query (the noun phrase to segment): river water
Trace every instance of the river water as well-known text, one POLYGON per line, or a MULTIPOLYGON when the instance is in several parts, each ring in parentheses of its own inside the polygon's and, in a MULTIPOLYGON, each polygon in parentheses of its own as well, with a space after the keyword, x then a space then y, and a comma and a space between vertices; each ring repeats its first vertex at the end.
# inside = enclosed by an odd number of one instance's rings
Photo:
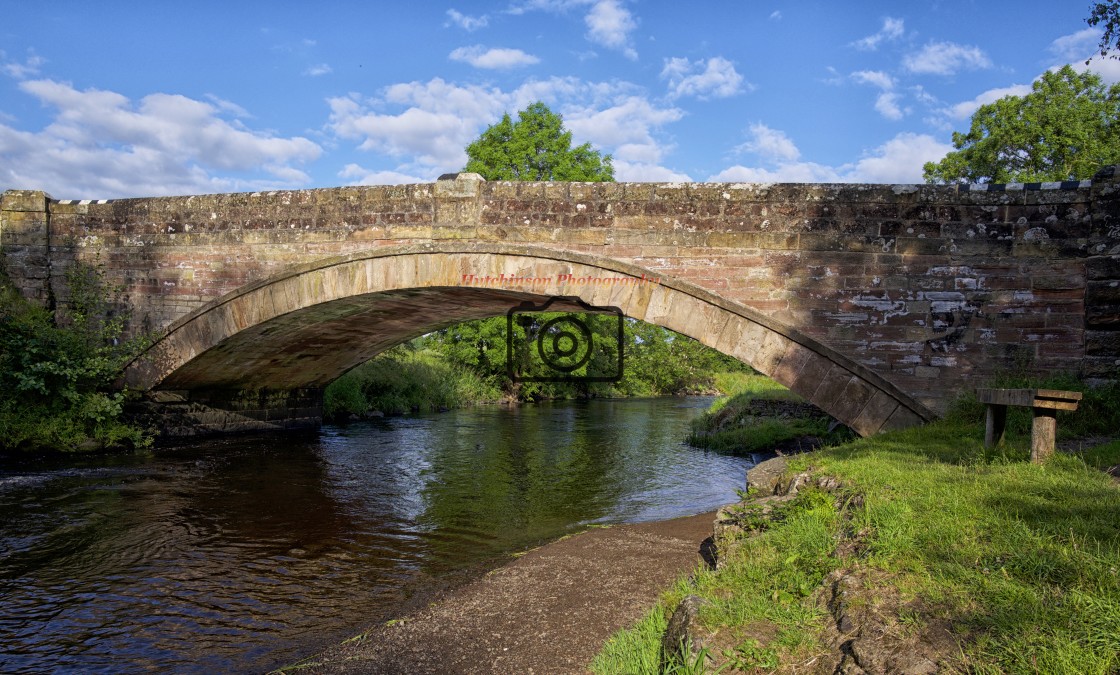
POLYGON ((0 466, 0 672, 259 672, 290 663, 401 613, 436 589, 480 572, 508 555, 592 524, 664 519, 702 512, 734 500, 750 461, 685 446, 689 421, 707 408, 711 399, 699 398, 569 402, 512 408, 487 407, 326 427, 316 434, 211 440, 145 455, 4 461, 0 466))

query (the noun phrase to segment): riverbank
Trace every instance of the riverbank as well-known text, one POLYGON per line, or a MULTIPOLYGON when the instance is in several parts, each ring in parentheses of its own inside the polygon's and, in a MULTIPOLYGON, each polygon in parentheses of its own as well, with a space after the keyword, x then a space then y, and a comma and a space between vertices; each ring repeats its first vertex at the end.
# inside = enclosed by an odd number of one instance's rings
MULTIPOLYGON (((678 660, 683 672, 1028 672, 1117 672, 1120 662, 1120 492, 1111 474, 1120 462, 1120 442, 1065 440, 1064 449, 1042 465, 1029 463, 1029 437, 1019 432, 999 449, 983 448, 983 424, 964 413, 927 426, 860 440, 789 459, 786 467, 765 479, 752 473, 751 489, 742 503, 721 511, 717 540, 718 568, 678 582, 638 624, 612 638, 594 663, 595 673, 657 673, 664 654, 661 635, 686 596, 696 611, 690 622, 689 650, 678 660)), ((1067 416, 1068 427, 1111 424, 1111 417, 1092 408, 1083 411, 1089 419, 1076 423, 1067 416)), ((1096 402, 1116 401, 1114 389, 1096 402)))
POLYGON ((707 513, 673 520, 596 528, 534 549, 472 583, 455 590, 424 609, 376 627, 321 654, 277 671, 305 673, 565 673, 582 672, 611 634, 637 621, 669 583, 703 564, 701 545, 711 534, 714 514, 707 513))

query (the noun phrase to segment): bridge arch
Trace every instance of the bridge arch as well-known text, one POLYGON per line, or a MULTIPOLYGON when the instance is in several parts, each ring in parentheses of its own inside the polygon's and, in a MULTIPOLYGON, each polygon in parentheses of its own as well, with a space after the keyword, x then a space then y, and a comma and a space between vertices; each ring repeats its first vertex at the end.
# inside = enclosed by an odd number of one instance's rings
POLYGON ((627 316, 672 329, 738 359, 799 394, 863 435, 931 420, 934 414, 882 377, 796 330, 687 282, 614 260, 580 253, 514 245, 437 243, 380 248, 305 264, 248 285, 211 302, 173 323, 147 352, 127 367, 124 380, 130 387, 154 393, 248 390, 318 390, 351 368, 402 341, 459 322, 502 314, 522 300, 572 296, 592 305, 617 307, 627 316), (534 278, 532 285, 478 282, 486 278, 534 278), (612 281, 573 283, 580 278, 612 281))

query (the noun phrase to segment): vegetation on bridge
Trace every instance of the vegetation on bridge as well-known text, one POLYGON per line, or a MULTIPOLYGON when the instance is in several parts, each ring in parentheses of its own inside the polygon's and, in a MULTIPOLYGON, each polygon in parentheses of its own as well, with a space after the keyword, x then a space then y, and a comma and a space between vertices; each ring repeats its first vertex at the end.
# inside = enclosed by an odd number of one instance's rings
POLYGON ((148 433, 122 421, 122 409, 127 394, 113 387, 124 366, 148 344, 145 338, 122 340, 126 316, 112 312, 111 294, 105 290, 98 269, 75 264, 66 274, 71 297, 62 310, 53 313, 24 299, 1 272, 0 277, 0 449, 88 450, 112 446, 147 446, 152 439, 148 433))

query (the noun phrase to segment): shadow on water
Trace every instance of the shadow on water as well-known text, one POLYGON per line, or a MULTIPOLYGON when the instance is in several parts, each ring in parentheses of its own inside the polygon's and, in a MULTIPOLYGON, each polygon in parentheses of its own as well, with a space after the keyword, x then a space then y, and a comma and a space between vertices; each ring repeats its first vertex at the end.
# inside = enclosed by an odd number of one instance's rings
POLYGON ((61 467, 56 460, 9 462, 0 468, 0 672, 75 670, 94 672, 267 670, 335 642, 399 612, 418 593, 500 560, 503 556, 591 524, 663 519, 705 511, 732 500, 750 461, 684 446, 689 421, 705 409, 708 399, 656 399, 551 404, 513 408, 480 408, 327 427, 315 436, 224 439, 175 448, 147 456, 87 458, 61 467))

